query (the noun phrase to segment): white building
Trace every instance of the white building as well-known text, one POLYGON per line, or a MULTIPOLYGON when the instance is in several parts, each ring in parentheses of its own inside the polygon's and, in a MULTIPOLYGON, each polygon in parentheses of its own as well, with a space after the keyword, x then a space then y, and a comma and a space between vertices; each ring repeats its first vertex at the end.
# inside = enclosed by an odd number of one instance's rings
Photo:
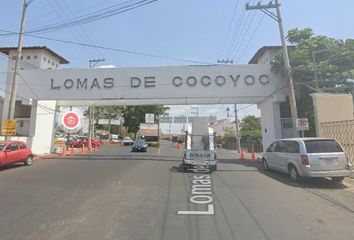
POLYGON ((230 129, 234 129, 235 131, 235 123, 231 123, 229 119, 222 119, 218 120, 211 126, 213 129, 216 135, 217 136, 224 137, 226 131, 230 129))
MULTIPOLYGON (((55 104, 47 104, 44 102, 41 104, 32 104, 37 100, 25 98, 21 95, 22 93, 18 90, 14 117, 17 121, 17 129, 18 139, 22 139, 32 146, 34 152, 47 152, 51 148, 52 144, 48 139, 53 139, 54 131, 48 131, 55 123, 55 113, 56 109, 55 104), (45 136, 34 138, 40 134, 45 136)), ((33 46, 31 47, 23 47, 20 67, 21 70, 42 69, 57 69, 62 64, 68 64, 68 61, 52 50, 44 46, 33 46)), ((14 66, 17 53, 17 48, 11 47, 0 48, 0 54, 7 55, 8 58, 7 73, 8 71, 5 88, 5 93, 9 94, 11 90, 11 85, 7 84, 12 82, 14 66)), ((1 124, 7 117, 8 113, 8 100, 1 97, 0 102, 0 109, 2 113, 0 117, 1 124)), ((33 88, 30 83, 25 80, 20 74, 18 86, 25 86, 29 89, 33 88)))

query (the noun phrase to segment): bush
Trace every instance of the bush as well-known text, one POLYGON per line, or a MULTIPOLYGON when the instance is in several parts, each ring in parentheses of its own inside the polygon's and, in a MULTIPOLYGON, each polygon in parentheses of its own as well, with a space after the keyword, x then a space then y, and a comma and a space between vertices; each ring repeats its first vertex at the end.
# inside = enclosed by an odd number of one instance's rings
POLYGON ((160 143, 159 145, 159 142, 147 142, 148 146, 151 147, 159 147, 160 143))

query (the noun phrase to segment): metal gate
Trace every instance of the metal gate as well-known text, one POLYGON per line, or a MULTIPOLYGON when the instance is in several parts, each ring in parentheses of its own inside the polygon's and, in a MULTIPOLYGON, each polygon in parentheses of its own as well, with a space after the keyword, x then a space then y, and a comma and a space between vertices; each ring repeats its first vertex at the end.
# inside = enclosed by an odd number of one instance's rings
POLYGON ((354 120, 346 120, 348 121, 343 121, 327 122, 321 123, 321 128, 320 133, 321 131, 321 137, 324 137, 333 138, 340 142, 340 143, 344 148, 347 156, 352 164, 354 163, 354 120))

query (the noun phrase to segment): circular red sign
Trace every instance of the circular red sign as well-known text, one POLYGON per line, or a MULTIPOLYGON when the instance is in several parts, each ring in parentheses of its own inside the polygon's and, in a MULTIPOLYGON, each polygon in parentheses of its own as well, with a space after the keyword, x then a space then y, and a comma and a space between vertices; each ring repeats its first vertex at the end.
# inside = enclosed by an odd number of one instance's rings
POLYGON ((63 123, 66 128, 70 129, 74 129, 74 128, 78 127, 79 123, 80 123, 80 119, 78 115, 74 112, 68 112, 70 113, 66 113, 63 117, 63 123))

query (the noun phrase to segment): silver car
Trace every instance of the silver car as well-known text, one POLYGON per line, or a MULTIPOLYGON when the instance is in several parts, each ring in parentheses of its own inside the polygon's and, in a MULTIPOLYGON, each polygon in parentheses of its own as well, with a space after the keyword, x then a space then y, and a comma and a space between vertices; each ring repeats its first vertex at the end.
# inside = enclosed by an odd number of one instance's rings
POLYGON ((332 181, 340 182, 347 176, 351 175, 352 167, 339 143, 335 139, 321 138, 290 138, 288 139, 281 139, 273 142, 263 154, 262 163, 264 170, 272 169, 281 172, 288 173, 292 181, 299 181, 303 177, 331 177, 332 181))

